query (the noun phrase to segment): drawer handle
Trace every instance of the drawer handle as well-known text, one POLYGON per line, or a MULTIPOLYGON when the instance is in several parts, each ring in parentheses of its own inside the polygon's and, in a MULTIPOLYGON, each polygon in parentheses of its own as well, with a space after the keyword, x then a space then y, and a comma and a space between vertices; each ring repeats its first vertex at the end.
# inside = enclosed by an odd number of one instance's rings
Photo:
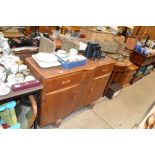
POLYGON ((62 84, 67 84, 71 82, 72 81, 68 80, 66 81, 62 81, 62 84))
POLYGON ((106 72, 108 71, 108 69, 104 69, 101 71, 106 72))

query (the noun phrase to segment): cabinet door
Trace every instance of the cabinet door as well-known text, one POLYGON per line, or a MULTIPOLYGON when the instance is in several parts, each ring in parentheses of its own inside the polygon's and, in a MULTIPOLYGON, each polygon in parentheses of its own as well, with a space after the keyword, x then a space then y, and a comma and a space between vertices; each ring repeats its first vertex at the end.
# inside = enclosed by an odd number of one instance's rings
POLYGON ((77 109, 83 106, 87 105, 91 103, 91 99, 92 85, 92 81, 88 82, 83 82, 81 83, 79 91, 77 93, 77 97, 78 101, 75 105, 74 103, 74 109, 77 109))
POLYGON ((101 76, 94 79, 93 78, 92 87, 91 98, 92 96, 91 101, 92 102, 93 102, 97 100, 99 98, 103 96, 103 93, 108 82, 110 75, 111 74, 108 74, 101 76))
POLYGON ((63 89, 50 93, 45 96, 45 98, 41 104, 42 104, 40 116, 40 125, 41 127, 51 123, 53 123, 60 119, 64 118, 67 115, 73 111, 73 107, 75 103, 76 105, 78 101, 76 98, 77 94, 77 92, 79 85, 74 85, 76 86, 73 86, 63 89))

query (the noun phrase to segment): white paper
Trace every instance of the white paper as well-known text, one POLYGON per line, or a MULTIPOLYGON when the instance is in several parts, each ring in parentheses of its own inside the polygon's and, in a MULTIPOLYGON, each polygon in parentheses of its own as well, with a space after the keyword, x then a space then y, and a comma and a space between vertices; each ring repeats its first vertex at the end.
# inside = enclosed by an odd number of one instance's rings
POLYGON ((87 46, 87 44, 82 42, 79 42, 80 45, 79 50, 85 50, 87 46))

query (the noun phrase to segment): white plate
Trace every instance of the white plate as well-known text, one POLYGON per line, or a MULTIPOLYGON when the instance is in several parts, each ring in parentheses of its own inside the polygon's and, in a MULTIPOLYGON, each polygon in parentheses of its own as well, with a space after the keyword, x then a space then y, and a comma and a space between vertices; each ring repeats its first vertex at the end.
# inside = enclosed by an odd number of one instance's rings
POLYGON ((6 95, 10 93, 10 88, 6 86, 1 92, 0 90, 0 96, 6 95))
POLYGON ((37 63, 41 68, 47 68, 51 67, 60 66, 61 64, 57 61, 50 63, 46 63, 38 60, 35 55, 32 55, 32 57, 37 63))
POLYGON ((36 59, 38 59, 38 60, 43 62, 46 63, 50 63, 54 61, 57 61, 58 60, 56 56, 55 55, 51 53, 46 53, 40 52, 35 55, 36 59))

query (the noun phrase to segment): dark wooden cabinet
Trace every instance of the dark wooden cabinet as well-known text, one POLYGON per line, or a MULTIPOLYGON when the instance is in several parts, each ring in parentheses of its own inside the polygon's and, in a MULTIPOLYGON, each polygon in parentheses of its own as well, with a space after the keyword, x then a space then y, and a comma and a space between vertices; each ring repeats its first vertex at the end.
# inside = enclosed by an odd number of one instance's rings
POLYGON ((106 92, 108 88, 111 84, 111 83, 115 81, 116 82, 122 86, 123 87, 125 87, 129 85, 131 80, 132 80, 133 76, 136 72, 138 68, 139 67, 128 60, 123 61, 125 62, 119 62, 115 63, 115 64, 112 75, 110 78, 110 80, 108 84, 108 87, 106 88, 106 92))
MULTIPOLYGON (((11 50, 13 51, 15 55, 20 57, 20 60, 24 61, 24 64, 27 57, 30 57, 35 54, 38 53, 38 49, 36 46, 36 49, 30 50, 31 49, 17 51, 14 51, 14 49, 11 50)), ((31 48, 31 47, 30 46, 30 48, 31 48)))
POLYGON ((145 76, 148 75, 144 73, 148 66, 153 65, 154 67, 155 61, 155 54, 150 55, 146 56, 142 54, 135 51, 134 50, 130 56, 130 61, 139 66, 138 67, 138 68, 136 73, 132 79, 130 83, 132 84, 137 81, 141 79, 145 76), (136 74, 141 70, 141 66, 142 68, 144 67, 145 69, 143 73, 139 75, 136 74))
POLYGON ((95 102, 98 98, 102 96, 111 74, 115 63, 115 61, 110 58, 106 57, 106 58, 99 60, 94 61, 88 60, 86 65, 68 70, 65 70, 61 67, 57 67, 45 69, 41 69, 32 58, 27 58, 27 64, 31 70, 31 71, 37 78, 41 80, 44 87, 42 91, 41 98, 41 102, 39 110, 39 124, 41 128, 51 123, 55 124, 55 125, 59 126, 63 118, 75 110, 81 107, 86 105, 90 105, 95 102))
POLYGON ((144 66, 149 65, 155 63, 155 54, 146 56, 142 54, 135 51, 134 50, 130 56, 130 61, 140 66, 144 66))

